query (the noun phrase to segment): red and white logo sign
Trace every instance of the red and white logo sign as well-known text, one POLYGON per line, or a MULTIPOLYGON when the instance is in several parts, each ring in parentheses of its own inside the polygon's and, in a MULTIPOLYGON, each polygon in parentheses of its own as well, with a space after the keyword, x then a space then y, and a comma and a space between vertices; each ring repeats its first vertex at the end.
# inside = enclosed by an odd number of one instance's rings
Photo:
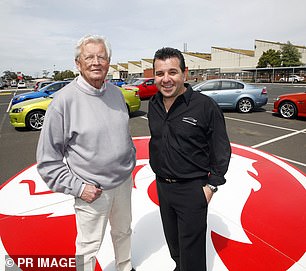
POLYGON ((23 76, 21 72, 17 72, 17 79, 19 80, 23 80, 23 76))
MULTIPOLYGON (((283 161, 269 154, 244 146, 232 144, 232 156, 228 173, 226 175, 227 183, 220 187, 209 205, 207 243, 208 270, 220 271, 231 270, 240 271, 277 270, 299 271, 306 270, 306 210, 306 178, 304 174, 283 161)), ((0 189, 0 270, 4 270, 5 260, 3 255, 73 255, 75 250, 76 227, 74 218, 73 197, 50 191, 38 174, 35 164, 9 180, 0 189)), ((172 270, 174 265, 165 242, 160 218, 156 191, 155 176, 149 165, 148 143, 149 137, 133 138, 137 151, 137 164, 133 173, 135 182, 132 196, 133 208, 132 262, 138 271, 172 270)), ((98 264, 96 270, 110 271, 115 270, 113 250, 110 235, 106 234, 100 251, 97 256, 98 264)))

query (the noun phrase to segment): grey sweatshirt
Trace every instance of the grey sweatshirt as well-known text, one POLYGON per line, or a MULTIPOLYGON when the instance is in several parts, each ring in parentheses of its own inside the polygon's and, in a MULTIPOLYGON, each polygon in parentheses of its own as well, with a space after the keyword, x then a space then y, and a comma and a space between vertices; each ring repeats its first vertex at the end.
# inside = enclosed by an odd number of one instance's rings
POLYGON ((126 180, 131 173, 135 165, 135 149, 130 135, 128 122, 129 118, 124 98, 119 88, 110 83, 106 83, 103 92, 89 87, 81 87, 76 78, 57 93, 49 106, 45 116, 44 123, 40 136, 37 149, 37 169, 42 178, 53 191, 79 196, 83 182, 100 185, 102 189, 111 189, 119 185, 126 180))

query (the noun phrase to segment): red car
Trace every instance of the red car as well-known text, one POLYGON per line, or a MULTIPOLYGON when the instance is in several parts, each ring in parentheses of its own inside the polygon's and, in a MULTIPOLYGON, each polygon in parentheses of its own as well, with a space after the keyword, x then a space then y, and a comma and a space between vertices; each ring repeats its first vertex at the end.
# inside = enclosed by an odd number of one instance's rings
POLYGON ((154 81, 154 78, 139 78, 138 80, 129 85, 124 85, 123 87, 126 89, 135 88, 136 86, 139 90, 139 96, 141 100, 147 99, 155 95, 158 91, 154 81))
POLYGON ((276 100, 274 103, 274 107, 273 112, 275 113, 279 113, 282 117, 287 118, 306 117, 306 92, 302 92, 304 93, 296 93, 280 95, 276 100))

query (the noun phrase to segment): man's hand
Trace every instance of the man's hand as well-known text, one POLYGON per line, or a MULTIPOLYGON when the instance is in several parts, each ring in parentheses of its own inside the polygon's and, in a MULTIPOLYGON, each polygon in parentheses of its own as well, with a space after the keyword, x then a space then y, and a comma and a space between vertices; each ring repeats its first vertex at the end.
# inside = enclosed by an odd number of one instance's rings
POLYGON ((211 190, 207 185, 203 187, 203 190, 207 200, 207 204, 208 203, 211 201, 213 194, 212 190, 211 190))
POLYGON ((85 201, 89 203, 91 203, 101 196, 102 192, 102 189, 98 188, 95 186, 90 184, 86 184, 84 189, 82 193, 80 198, 85 201))

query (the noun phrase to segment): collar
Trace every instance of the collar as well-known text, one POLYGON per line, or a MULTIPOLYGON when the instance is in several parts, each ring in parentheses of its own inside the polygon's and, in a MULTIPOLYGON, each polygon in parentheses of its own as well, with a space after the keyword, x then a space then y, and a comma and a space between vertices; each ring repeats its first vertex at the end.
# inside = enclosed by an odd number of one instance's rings
POLYGON ((102 95, 106 88, 106 86, 105 81, 103 84, 101 88, 99 89, 96 88, 91 85, 86 81, 82 75, 79 75, 76 81, 77 83, 86 93, 94 95, 102 95))

